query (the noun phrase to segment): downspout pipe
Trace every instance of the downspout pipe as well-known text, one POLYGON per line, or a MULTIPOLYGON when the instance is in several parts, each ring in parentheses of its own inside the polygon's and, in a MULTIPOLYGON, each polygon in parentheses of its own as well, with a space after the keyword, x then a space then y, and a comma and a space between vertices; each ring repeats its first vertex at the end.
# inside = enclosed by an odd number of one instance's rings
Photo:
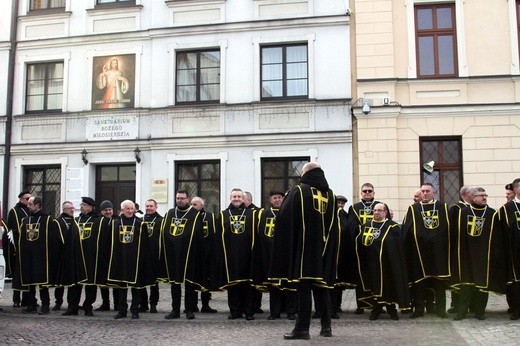
POLYGON ((12 3, 10 37, 10 44, 7 79, 6 107, 5 140, 4 153, 3 180, 2 215, 7 215, 7 210, 9 203, 10 167, 11 155, 12 129, 13 117, 13 96, 16 58, 17 46, 18 9, 19 0, 13 0, 12 3))

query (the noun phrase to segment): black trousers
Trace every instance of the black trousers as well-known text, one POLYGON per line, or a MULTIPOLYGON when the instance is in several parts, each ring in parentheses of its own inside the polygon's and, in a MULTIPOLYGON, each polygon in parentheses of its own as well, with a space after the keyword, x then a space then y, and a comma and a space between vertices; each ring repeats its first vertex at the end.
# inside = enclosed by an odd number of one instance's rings
MULTIPOLYGON (((186 312, 195 312, 195 307, 194 303, 196 300, 197 294, 194 285, 185 281, 185 288, 184 303, 186 312)), ((180 310, 182 294, 181 284, 176 284, 172 283, 171 286, 172 308, 172 311, 179 312, 180 314, 180 310)))
POLYGON ((296 292, 292 291, 283 291, 277 288, 273 287, 269 287, 269 296, 270 314, 273 316, 279 316, 283 310, 288 314, 296 314, 297 310, 297 296, 296 292))
POLYGON ((465 285, 461 287, 460 292, 459 298, 457 304, 457 315, 465 316, 471 304, 472 309, 476 316, 482 316, 484 315, 488 300, 488 296, 489 296, 487 292, 482 292, 473 286, 465 285))
POLYGON ((92 311, 94 302, 96 301, 97 293, 97 286, 93 285, 85 285, 85 299, 83 302, 83 307, 84 311, 92 311))
POLYGON ((61 306, 63 302, 64 293, 65 287, 56 287, 54 290, 55 305, 61 306))
POLYGON ((301 281, 297 286, 298 310, 298 316, 295 324, 294 331, 304 332, 308 332, 310 327, 312 307, 312 297, 314 293, 316 311, 319 313, 321 320, 321 328, 331 328, 331 307, 330 290, 325 288, 314 285, 312 282, 305 281, 301 281))
MULTIPOLYGON (((109 308, 110 304, 110 289, 108 288, 100 287, 100 289, 102 300, 102 304, 108 306, 109 308)), ((112 293, 115 311, 117 308, 119 300, 118 295, 119 289, 113 287, 112 292, 112 293)))
POLYGON ((242 282, 232 286, 227 289, 228 297, 228 306, 230 310, 231 315, 238 316, 245 312, 246 316, 253 316, 255 309, 255 290, 250 284, 246 282, 242 282))
MULTIPOLYGON (((39 294, 42 305, 42 307, 44 306, 49 307, 50 303, 50 297, 49 290, 48 288, 39 286, 39 294)), ((36 286, 32 285, 33 286, 29 286, 29 290, 27 296, 27 306, 31 306, 35 307, 37 306, 36 291, 36 286)))
MULTIPOLYGON (((158 304, 159 296, 159 285, 157 282, 156 284, 150 287, 150 305, 156 305, 158 304)), ((141 298, 140 303, 141 307, 148 307, 148 293, 146 288, 141 289, 141 298)))
POLYGON ((70 310, 77 312, 78 310, 81 296, 81 292, 83 287, 82 285, 77 284, 67 288, 67 302, 68 306, 67 309, 70 310))
MULTIPOLYGON (((118 312, 122 314, 126 314, 128 309, 127 297, 128 295, 128 289, 124 288, 118 288, 118 312)), ((130 309, 131 313, 134 314, 139 312, 139 305, 140 301, 141 289, 131 288, 131 297, 132 297, 130 309)))
POLYGON ((511 286, 511 300, 512 310, 514 314, 520 315, 520 282, 516 281, 514 281, 511 286))
POLYGON ((330 292, 331 296, 331 306, 333 310, 334 311, 338 311, 341 309, 342 297, 343 289, 336 287, 330 292))
POLYGON ((423 280, 413 285, 414 289, 415 297, 415 311, 420 313, 424 313, 425 309, 426 295, 426 291, 427 287, 432 288, 435 292, 435 305, 437 313, 445 313, 446 307, 446 287, 445 282, 434 278, 423 280))

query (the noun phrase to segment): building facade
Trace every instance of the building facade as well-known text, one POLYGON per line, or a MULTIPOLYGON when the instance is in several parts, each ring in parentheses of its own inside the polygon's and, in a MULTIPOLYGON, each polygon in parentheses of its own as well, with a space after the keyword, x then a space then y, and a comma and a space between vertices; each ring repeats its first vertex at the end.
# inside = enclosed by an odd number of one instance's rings
MULTIPOLYGON (((227 207, 230 189, 238 187, 251 192, 257 205, 265 204, 271 189, 287 189, 296 183, 303 164, 308 161, 320 161, 333 189, 341 194, 352 195, 352 150, 350 20, 347 1, 339 0, 181 0, 48 0, 20 0, 2 6, 0 22, 0 62, 9 61, 9 49, 15 49, 11 107, 6 103, 10 95, 0 101, 2 136, 10 132, 10 148, 3 145, 8 183, 3 195, 12 206, 20 189, 26 188, 43 197, 46 211, 56 214, 62 201, 71 200, 78 206, 82 195, 95 196, 97 203, 108 198, 116 204, 127 198, 143 203, 149 198, 157 199, 162 213, 175 204, 174 192, 180 188, 204 198, 211 212, 227 207), (11 6, 17 6, 15 25, 9 27, 11 6), (16 41, 9 40, 11 27, 16 31, 16 41)), ((7 64, 0 64, 0 74, 7 75, 7 64)), ((7 84, 0 86, 0 95, 7 95, 7 84)))
POLYGON ((498 207, 505 203, 504 186, 520 175, 520 118, 519 1, 509 0, 500 2, 451 0, 353 0, 351 4, 352 42, 354 98, 359 100, 353 104, 354 124, 354 191, 358 191, 361 184, 368 181, 376 186, 377 199, 386 201, 394 211, 397 219, 402 219, 408 205, 412 203, 412 192, 424 182, 432 182, 439 191, 437 197, 451 204, 458 200, 458 189, 463 185, 483 186, 490 195, 488 201, 491 206, 498 207), (361 107, 366 101, 371 108, 368 114, 363 113, 361 107), (425 169, 424 164, 434 161, 432 173, 425 169))

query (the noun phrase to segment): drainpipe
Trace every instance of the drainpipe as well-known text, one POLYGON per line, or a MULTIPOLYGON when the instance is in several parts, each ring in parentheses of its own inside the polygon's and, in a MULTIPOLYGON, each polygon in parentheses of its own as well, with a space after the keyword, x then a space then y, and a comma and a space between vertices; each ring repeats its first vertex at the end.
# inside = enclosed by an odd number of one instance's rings
POLYGON ((2 210, 2 215, 7 215, 7 208, 9 204, 9 177, 10 169, 12 129, 13 107, 14 72, 15 72, 16 55, 17 47, 17 29, 18 7, 19 1, 12 1, 11 23, 10 34, 10 44, 7 79, 6 121, 4 155, 3 185, 2 210))

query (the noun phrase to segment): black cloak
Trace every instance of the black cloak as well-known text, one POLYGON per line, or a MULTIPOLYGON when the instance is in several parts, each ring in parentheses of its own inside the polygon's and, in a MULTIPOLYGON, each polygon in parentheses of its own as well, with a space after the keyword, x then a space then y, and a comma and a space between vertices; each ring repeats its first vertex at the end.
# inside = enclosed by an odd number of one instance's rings
POLYGON ((408 284, 407 271, 404 254, 402 246, 401 233, 399 226, 393 221, 387 220, 383 222, 370 221, 360 226, 360 231, 356 239, 356 250, 359 266, 360 285, 364 292, 363 298, 369 305, 373 300, 389 304, 398 304, 401 309, 408 309, 410 306, 410 298, 408 284))
POLYGON ((464 285, 470 285, 475 287, 482 291, 488 291, 499 293, 505 293, 506 287, 506 273, 504 241, 498 219, 498 215, 494 209, 487 206, 472 206, 463 207, 460 211, 458 221, 458 229, 455 237, 456 241, 453 245, 455 249, 455 256, 453 259, 452 286, 457 287, 464 285))
POLYGON ((298 282, 302 280, 310 280, 319 285, 330 288, 334 287, 336 276, 337 242, 340 229, 339 225, 335 195, 329 187, 321 168, 315 168, 305 173, 301 179, 301 183, 290 190, 284 199, 277 217, 269 274, 269 279, 283 284, 287 282, 298 282))
POLYGON ((186 209, 181 209, 177 207, 169 210, 165 215, 162 222, 161 230, 163 245, 163 252, 166 268, 166 276, 159 278, 167 283, 183 284, 188 281, 203 290, 205 282, 205 276, 203 265, 204 262, 202 241, 203 237, 203 227, 201 215, 195 208, 190 206, 186 209))

